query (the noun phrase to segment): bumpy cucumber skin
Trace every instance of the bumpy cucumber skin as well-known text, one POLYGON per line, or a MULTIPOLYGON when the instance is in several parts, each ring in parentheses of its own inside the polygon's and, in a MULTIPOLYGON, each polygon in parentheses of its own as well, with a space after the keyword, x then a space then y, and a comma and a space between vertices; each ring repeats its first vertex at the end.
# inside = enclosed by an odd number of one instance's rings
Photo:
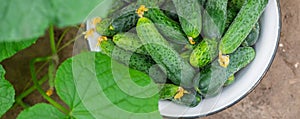
POLYGON ((97 32, 102 35, 105 36, 112 37, 116 34, 122 32, 126 32, 135 27, 139 17, 135 12, 136 5, 135 4, 131 4, 120 10, 122 11, 121 13, 116 15, 111 18, 106 19, 106 20, 99 23, 96 27, 97 32))
POLYGON ((232 2, 232 7, 233 7, 238 10, 242 8, 242 7, 245 3, 246 2, 248 1, 246 0, 230 0, 231 4, 232 2))
POLYGON ((228 78, 224 84, 224 87, 228 86, 234 83, 235 79, 235 76, 233 75, 229 77, 229 80, 228 78))
POLYGON ((145 44, 145 47, 152 58, 156 63, 162 66, 166 69, 168 79, 170 79, 174 84, 179 85, 186 88, 192 88, 194 83, 193 78, 195 74, 195 70, 186 62, 185 62, 175 50, 171 48, 167 41, 160 35, 152 21, 147 18, 144 17, 139 19, 137 26, 137 33, 142 42, 145 44))
POLYGON ((202 99, 201 95, 197 94, 197 92, 193 90, 191 91, 189 91, 189 93, 182 95, 184 96, 179 99, 174 99, 173 97, 172 102, 173 102, 177 104, 183 105, 191 107, 194 107, 198 105, 202 100, 202 99))
POLYGON ((202 27, 202 22, 201 7, 198 2, 197 0, 173 0, 173 2, 176 8, 177 14, 178 14, 180 23, 183 30, 188 37, 196 38, 200 35, 202 27))
POLYGON ((149 11, 145 12, 144 17, 150 18, 159 30, 161 34, 169 40, 176 43, 181 44, 187 44, 189 43, 186 36, 182 30, 179 24, 165 15, 161 10, 156 8, 151 8, 153 9, 149 9, 149 11))
POLYGON ((183 97, 182 97, 179 99, 174 99, 174 97, 178 92, 179 86, 171 84, 161 84, 163 85, 159 85, 159 89, 161 89, 159 93, 161 101, 162 100, 170 100, 175 103, 177 104, 184 105, 191 107, 195 107, 196 106, 201 102, 202 98, 196 91, 192 90, 188 90, 187 89, 188 93, 184 93, 183 97))
POLYGON ((141 54, 148 55, 148 53, 144 46, 143 48, 143 46, 142 43, 136 34, 132 33, 118 33, 120 34, 116 34, 113 38, 114 43, 119 47, 125 50, 132 51, 130 52, 135 52, 141 54))
POLYGON ((239 47, 234 53, 230 54, 230 61, 231 61, 227 68, 225 68, 219 65, 218 60, 216 60, 211 64, 206 66, 196 77, 196 78, 200 78, 199 85, 198 89, 199 87, 200 92, 203 96, 208 97, 212 96, 216 94, 220 91, 227 79, 243 68, 247 66, 255 57, 255 52, 253 48, 251 47, 239 47))
POLYGON ((190 64, 195 67, 203 67, 210 63, 218 56, 218 52, 217 47, 218 49, 218 44, 217 40, 213 39, 211 39, 203 38, 205 39, 201 41, 193 51, 190 56, 190 64))
POLYGON ((177 93, 179 88, 180 87, 173 84, 161 84, 160 86, 159 84, 160 93, 159 91, 160 99, 163 100, 169 100, 173 99, 173 98, 177 93))
POLYGON ((137 0, 137 5, 144 5, 149 8, 159 8, 159 6, 163 5, 165 1, 166 0, 137 0))
POLYGON ((219 50, 224 54, 229 54, 235 51, 243 42, 249 33, 251 32, 252 28, 258 20, 260 16, 263 12, 268 2, 268 0, 248 0, 248 1, 241 9, 237 16, 234 20, 225 34, 222 39, 219 46, 219 50))
POLYGON ((251 46, 255 45, 259 38, 260 32, 260 24, 258 23, 256 23, 254 27, 243 43, 242 45, 245 46, 251 46))
POLYGON ((106 40, 108 41, 102 41, 100 45, 102 53, 107 55, 113 59, 118 61, 133 69, 138 70, 147 74, 151 74, 150 76, 153 80, 154 82, 159 83, 165 83, 166 81, 166 76, 164 72, 158 67, 153 67, 156 63, 152 60, 150 56, 133 53, 126 51, 114 45, 114 43, 110 40, 106 40), (153 68, 157 68, 151 71, 156 71, 154 72, 150 72, 150 69, 153 68))
POLYGON ((207 0, 205 6, 205 8, 206 12, 204 12, 203 17, 203 34, 205 37, 212 38, 221 38, 222 35, 225 29, 227 14, 227 6, 228 0, 207 0))

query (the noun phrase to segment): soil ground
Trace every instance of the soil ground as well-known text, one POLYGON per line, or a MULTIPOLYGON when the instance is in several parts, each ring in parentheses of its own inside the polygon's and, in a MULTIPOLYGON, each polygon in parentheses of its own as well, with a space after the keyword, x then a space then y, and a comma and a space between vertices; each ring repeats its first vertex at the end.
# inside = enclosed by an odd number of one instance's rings
MULTIPOLYGON (((300 114, 300 60, 299 49, 300 51, 300 12, 298 12, 300 8, 300 1, 296 0, 281 0, 282 26, 280 46, 277 53, 274 61, 270 69, 262 81, 254 91, 241 101, 233 106, 219 113, 203 118, 208 119, 295 119, 299 118, 300 114)), ((6 77, 14 86, 16 90, 16 95, 19 94, 31 85, 30 81, 29 62, 32 58, 46 56, 50 55, 48 35, 46 35, 38 40, 36 44, 20 52, 11 58, 1 63, 5 67, 7 72, 6 77)), ((23 100, 23 101, 30 105, 33 105, 39 102, 46 102, 37 91, 36 91, 23 100)), ((15 119, 22 109, 20 106, 16 106, 7 113, 1 119, 15 119)), ((60 62, 64 61, 68 57, 72 56, 73 46, 71 45, 59 53, 60 62)), ((77 29, 73 29, 67 35, 65 39, 73 38, 77 34, 77 29)), ((56 34, 61 34, 63 30, 56 29, 56 34)), ((46 73, 46 69, 43 69, 40 73, 41 76, 46 73)), ((47 89, 48 85, 44 84, 43 88, 47 89)), ((59 100, 56 95, 52 96, 57 100, 59 100)), ((41 66, 43 64, 37 64, 37 67, 41 66)), ((66 40, 62 41, 66 43, 66 40)))

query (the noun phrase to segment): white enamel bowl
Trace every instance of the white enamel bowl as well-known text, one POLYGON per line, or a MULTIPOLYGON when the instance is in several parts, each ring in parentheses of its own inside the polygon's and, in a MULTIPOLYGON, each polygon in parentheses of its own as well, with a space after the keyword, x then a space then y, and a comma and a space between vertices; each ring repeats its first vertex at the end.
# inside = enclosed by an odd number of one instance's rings
MULTIPOLYGON (((279 44, 281 22, 280 21, 280 9, 278 1, 274 0, 269 0, 268 5, 263 14, 260 20, 261 26, 261 32, 259 40, 255 46, 256 53, 256 57, 252 63, 242 70, 236 75, 236 79, 235 83, 223 89, 221 93, 217 96, 210 98, 204 99, 197 107, 191 108, 174 104, 174 103, 167 101, 159 101, 159 109, 162 115, 168 117, 199 117, 214 114, 223 110, 233 105, 244 98, 248 94, 257 86, 262 79, 272 63, 277 50, 278 42, 279 44)), ((90 50, 95 51, 99 51, 99 48, 93 47, 98 42, 93 38, 88 40, 89 47, 90 45, 90 50)), ((94 37, 98 37, 96 33, 94 37)), ((88 24, 88 30, 90 27, 88 24)))

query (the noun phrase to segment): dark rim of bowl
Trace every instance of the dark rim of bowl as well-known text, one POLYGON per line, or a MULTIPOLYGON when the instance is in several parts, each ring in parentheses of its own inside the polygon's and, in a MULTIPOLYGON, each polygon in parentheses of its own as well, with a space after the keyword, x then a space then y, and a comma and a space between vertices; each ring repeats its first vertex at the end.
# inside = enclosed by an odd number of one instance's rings
POLYGON ((205 115, 194 116, 190 116, 176 117, 165 116, 163 117, 170 118, 174 118, 187 119, 191 119, 203 117, 209 116, 220 112, 225 110, 231 107, 239 102, 243 99, 253 91, 254 91, 254 90, 263 79, 264 78, 266 74, 269 70, 275 58, 277 51, 280 40, 280 35, 282 23, 281 19, 281 15, 280 2, 279 0, 276 0, 277 2, 278 13, 279 17, 278 21, 279 23, 278 36, 276 46, 274 50, 274 54, 273 54, 271 59, 266 69, 260 78, 252 88, 245 94, 237 100, 221 109, 217 110, 213 112, 211 112, 205 115))

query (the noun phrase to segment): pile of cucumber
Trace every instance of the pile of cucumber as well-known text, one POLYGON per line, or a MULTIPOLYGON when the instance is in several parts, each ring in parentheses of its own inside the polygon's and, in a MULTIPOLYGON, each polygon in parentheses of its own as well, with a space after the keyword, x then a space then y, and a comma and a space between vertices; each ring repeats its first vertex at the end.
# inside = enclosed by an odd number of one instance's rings
POLYGON ((107 18, 103 18, 101 22, 96 25, 96 30, 104 39, 100 41, 101 52, 124 64, 133 69, 141 71, 147 74, 159 85, 160 90, 160 98, 163 100, 170 100, 176 103, 192 107, 197 106, 203 98, 214 96, 221 92, 222 87, 232 84, 234 81, 234 75, 240 70, 248 65, 255 57, 256 53, 252 47, 259 38, 260 28, 259 19, 269 0, 114 0, 114 4, 108 13, 107 18))

